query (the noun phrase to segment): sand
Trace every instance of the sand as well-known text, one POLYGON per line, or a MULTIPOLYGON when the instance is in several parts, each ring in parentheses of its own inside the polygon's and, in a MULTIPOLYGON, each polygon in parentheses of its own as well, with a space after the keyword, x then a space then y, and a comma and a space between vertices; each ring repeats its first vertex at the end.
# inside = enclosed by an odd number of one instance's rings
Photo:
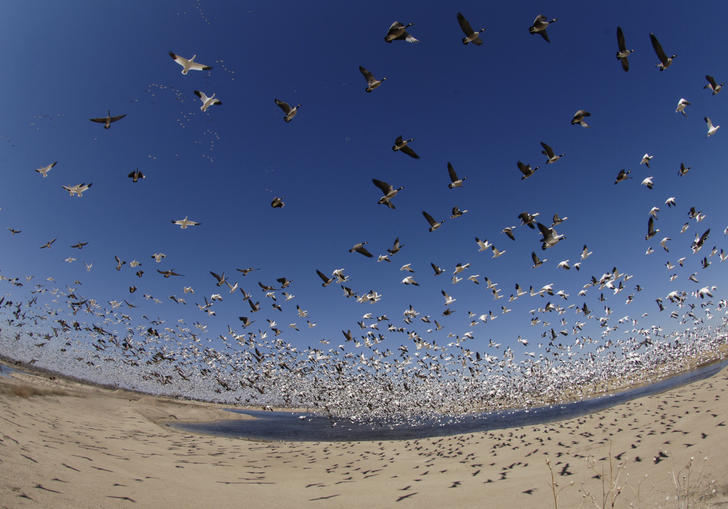
POLYGON ((260 442, 186 433, 168 426, 167 422, 219 420, 242 417, 221 410, 218 405, 187 402, 95 387, 63 379, 20 372, 0 379, 0 507, 237 507, 419 507, 554 507, 554 487, 559 507, 609 507, 615 495, 617 507, 684 507, 689 498, 690 507, 728 507, 728 369, 716 376, 660 394, 642 398, 587 416, 553 423, 430 439, 376 442, 260 442))

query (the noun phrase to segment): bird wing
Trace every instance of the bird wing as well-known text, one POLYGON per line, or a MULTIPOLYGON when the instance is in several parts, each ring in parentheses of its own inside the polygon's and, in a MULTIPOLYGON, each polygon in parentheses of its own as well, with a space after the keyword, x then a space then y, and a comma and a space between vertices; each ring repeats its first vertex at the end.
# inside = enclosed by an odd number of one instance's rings
POLYGON ((617 30, 617 37, 618 47, 620 51, 621 52, 626 51, 626 48, 624 36, 622 29, 618 25, 617 30))
POLYGON ((554 153, 551 147, 545 143, 544 142, 540 142, 540 143, 544 150, 541 152, 546 155, 547 155, 548 158, 552 158, 554 155, 554 153))
POLYGON ((200 98, 203 103, 207 101, 208 99, 208 98, 205 93, 198 90, 194 90, 195 95, 199 98, 200 98))
POLYGON ((189 65, 189 69, 192 70, 200 70, 198 71, 204 70, 208 70, 212 69, 212 67, 201 63, 195 62, 191 62, 189 65))
POLYGON ((384 195, 386 195, 393 190, 393 187, 389 184, 383 181, 376 179, 372 179, 373 184, 381 190, 384 195))
POLYGON ((449 161, 447 165, 449 175, 451 182, 454 182, 458 180, 457 174, 456 173, 453 167, 449 161))
POLYGON ((653 48, 659 59, 663 64, 667 64, 667 57, 661 45, 655 35, 651 32, 650 38, 653 48))
POLYGON ((430 225, 430 226, 434 226, 436 223, 436 222, 432 216, 425 211, 421 211, 423 215, 430 225))
POLYGON ((545 41, 550 43, 550 40, 547 33, 546 29, 544 29, 538 32, 545 40, 545 41))
POLYGON ((93 118, 89 119, 90 121, 98 123, 106 123, 106 119, 105 117, 103 118, 93 118))
POLYGON ((328 284, 330 281, 330 279, 324 274, 319 270, 317 268, 316 272, 319 277, 323 280, 323 282, 328 284))
POLYGON ((621 58, 620 60, 622 67, 625 72, 629 70, 629 62, 628 58, 624 57, 625 58, 621 58))
POLYGON ((277 99, 274 99, 276 105, 278 105, 283 111, 287 116, 290 113, 291 109, 290 105, 287 103, 276 98, 277 99))
POLYGON ((356 251, 363 255, 367 257, 373 257, 373 256, 364 246, 360 246, 355 249, 355 251, 356 251))
POLYGON ((544 237, 545 238, 551 235, 552 235, 553 231, 552 229, 547 227, 541 223, 537 221, 537 226, 540 232, 544 237))
POLYGON ((517 166, 524 176, 528 176, 532 174, 533 173, 529 167, 520 161, 517 161, 517 166))
POLYGON ((713 76, 709 75, 706 75, 705 77, 706 79, 710 84, 713 89, 717 88, 717 84, 713 76))
POLYGON ((121 115, 120 115, 112 117, 109 118, 109 122, 115 122, 125 117, 126 115, 127 114, 123 114, 121 115))
POLYGON ((413 158, 418 159, 420 158, 418 154, 410 147, 406 145, 400 149, 402 152, 408 155, 413 158))
POLYGON ((465 35, 469 37, 473 35, 474 31, 469 23, 463 15, 459 12, 457 14, 457 19, 459 24, 465 35))
POLYGON ((359 68, 360 71, 367 81, 368 84, 376 80, 373 74, 365 68, 364 67, 360 65, 359 68))

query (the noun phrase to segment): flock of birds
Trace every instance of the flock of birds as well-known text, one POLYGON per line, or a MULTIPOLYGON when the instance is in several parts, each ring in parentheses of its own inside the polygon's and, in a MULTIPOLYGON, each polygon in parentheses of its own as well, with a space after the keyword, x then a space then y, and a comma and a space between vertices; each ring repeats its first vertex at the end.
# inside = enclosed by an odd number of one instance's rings
MULTIPOLYGON (((198 320, 190 327, 182 318, 174 324, 151 318, 123 297, 104 303, 82 293, 82 281, 58 287, 53 277, 30 286, 34 276, 0 276, 19 293, 0 297, 0 316, 4 316, 0 352, 30 362, 80 373, 86 378, 116 382, 139 389, 247 404, 305 406, 356 419, 405 420, 441 414, 460 414, 496 408, 557 402, 567 395, 585 396, 616 380, 645 379, 677 369, 684 357, 714 357, 725 338, 723 330, 708 323, 713 316, 728 313, 728 301, 715 299, 716 285, 700 285, 697 271, 688 276, 694 290, 678 290, 655 298, 656 322, 644 327, 642 317, 613 317, 609 301, 625 291, 627 305, 644 289, 628 282, 635 276, 614 267, 598 276, 589 276, 575 295, 553 284, 526 288, 517 284, 500 311, 468 312, 466 332, 445 331, 434 314, 407 305, 399 318, 366 311, 354 327, 342 329, 340 339, 322 338, 319 345, 297 346, 284 338, 303 327, 313 330, 317 324, 301 304, 294 306, 296 319, 285 333, 277 319, 265 316, 264 307, 277 314, 292 308, 294 284, 287 277, 246 285, 256 267, 237 268, 238 280, 222 271, 210 271, 210 293, 195 304, 205 319, 215 319, 217 302, 242 296, 242 314, 218 338, 220 349, 206 336, 208 325, 198 320), (507 304, 523 298, 535 299, 528 318, 539 340, 517 337, 523 352, 490 339, 487 345, 474 333, 510 310, 507 304), (670 330, 661 324, 667 316, 683 327, 670 330), (591 320, 601 333, 597 336, 583 333, 591 320), (603 306, 602 315, 591 308, 603 306), (243 286, 258 287, 249 293, 243 286)), ((567 237, 556 229, 569 218, 553 214, 551 223, 538 211, 513 212, 522 227, 539 234, 542 254, 567 237)), ((728 255, 715 245, 705 254, 712 229, 706 227, 689 243, 690 254, 666 265, 670 271, 690 264, 692 255, 703 270, 709 267, 716 256, 722 263, 728 255)), ((314 270, 323 287, 338 285, 346 298, 365 304, 376 304, 383 298, 379 292, 353 290, 350 276, 341 268, 328 272, 314 270)), ((496 302, 505 298, 504 285, 472 272, 470 263, 457 263, 449 279, 453 285, 465 280, 484 287, 496 302)), ((375 255, 363 240, 348 251, 387 264, 406 246, 397 237, 385 253, 375 255)), ((373 177, 372 183, 381 193, 376 203, 396 210, 394 200, 404 188, 373 177)), ((385 43, 420 41, 407 31, 413 24, 394 21, 385 34, 385 43)), ((456 13, 464 44, 482 45, 485 27, 475 31, 462 13, 456 13)), ((627 73, 633 49, 628 49, 622 29, 617 27, 617 60, 627 73)), ((649 35, 661 72, 670 68, 678 55, 667 56, 654 33, 649 35)), ((576 262, 566 258, 556 264, 557 269, 581 271, 592 251, 584 244, 576 262)), ((528 30, 550 43, 547 28, 558 20, 538 14, 528 30)), ((212 67, 170 52, 185 77, 191 71, 210 71, 212 67)), ((145 274, 140 261, 115 257, 115 269, 120 272, 128 265, 140 282, 145 274)), ((418 160, 412 138, 397 137, 391 149, 418 160)), ((474 253, 489 251, 494 259, 506 254, 491 241, 475 237, 474 253)), ((194 90, 203 112, 223 104, 216 95, 194 90)), ((275 99, 286 123, 292 122, 302 106, 275 99)), ((387 81, 359 65, 369 94, 387 81)), ((448 162, 449 189, 462 188, 468 180, 448 162)), ((545 166, 556 163, 566 156, 541 141, 545 166)), ((657 205, 648 212, 646 241, 657 237, 657 205)), ((402 285, 419 286, 412 263, 402 264, 402 285)), ((191 285, 182 285, 182 293, 167 297, 182 306, 197 293, 191 285)), ((455 312, 456 292, 442 290, 445 317, 455 312)), ((92 182, 61 186, 72 196, 80 198, 92 187, 92 182)), ((706 214, 692 207, 680 234, 706 218, 706 214)), ((430 233, 440 229, 446 220, 421 211, 430 233)), ((522 180, 532 177, 540 167, 517 161, 522 180)), ((588 128, 589 112, 579 108, 570 123, 588 128)), ((90 118, 108 129, 125 115, 90 118)), ((170 221, 183 230, 202 224, 187 217, 170 221)), ((724 86, 708 74, 706 87, 716 96, 724 86)), ((432 277, 444 279, 450 270, 431 262, 432 277)), ((184 278, 173 268, 155 269, 163 278, 184 278)), ((536 270, 549 260, 531 251, 532 269, 536 270)), ((720 129, 706 115, 707 137, 713 136, 720 129)), ((58 162, 34 170, 45 180, 58 162)), ((500 230, 511 241, 516 241, 516 224, 500 230)), ((631 179, 630 170, 619 170, 614 185, 631 179)), ((690 102, 681 98, 675 111, 685 116, 690 102)), ((134 184, 146 178, 138 168, 128 175, 134 184)), ((666 234, 658 243, 669 254, 672 238, 666 234)), ((159 251, 150 256, 155 264, 164 263, 167 255, 159 251)), ((449 221, 469 212, 454 206, 449 221)), ((639 164, 648 168, 654 156, 646 153, 639 164)), ((655 178, 647 176, 640 184, 652 190, 655 178)), ((279 196, 269 204, 276 209, 286 205, 279 196)), ((161 305, 162 300, 145 292, 144 299, 161 305)), ((663 202, 670 209, 678 204, 673 195, 663 202)), ((89 242, 79 242, 69 247, 81 251, 89 242)), ((691 168, 681 164, 678 174, 684 177, 691 168)), ((139 290, 136 283, 129 285, 129 295, 139 290)), ((55 238, 40 247, 51 249, 55 238)), ((13 237, 22 231, 10 226, 13 237)))

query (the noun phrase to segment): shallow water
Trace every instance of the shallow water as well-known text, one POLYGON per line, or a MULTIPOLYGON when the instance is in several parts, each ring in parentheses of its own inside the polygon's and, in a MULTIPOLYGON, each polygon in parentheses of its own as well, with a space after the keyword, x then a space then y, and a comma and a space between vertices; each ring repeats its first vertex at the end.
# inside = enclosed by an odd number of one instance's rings
POLYGON ((272 412, 249 410, 229 410, 254 417, 254 419, 192 424, 172 424, 176 428, 194 432, 249 439, 275 441, 359 441, 411 439, 442 436, 537 424, 572 418, 599 411, 636 398, 661 392, 712 376, 728 365, 728 359, 656 383, 589 400, 537 408, 501 411, 455 417, 442 416, 438 419, 421 420, 414 424, 378 425, 359 423, 344 419, 332 419, 316 414, 296 412, 272 412))
POLYGON ((17 371, 17 370, 9 366, 0 363, 0 376, 5 377, 9 377, 12 373, 17 371))

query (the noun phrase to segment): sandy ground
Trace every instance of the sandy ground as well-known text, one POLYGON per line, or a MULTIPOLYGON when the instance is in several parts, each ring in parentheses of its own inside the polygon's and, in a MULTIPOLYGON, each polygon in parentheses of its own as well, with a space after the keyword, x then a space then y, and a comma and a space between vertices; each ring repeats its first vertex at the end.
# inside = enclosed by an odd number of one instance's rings
POLYGON ((256 507, 511 507, 554 507, 554 488, 559 507, 610 507, 614 496, 618 507, 687 507, 728 507, 728 369, 711 378, 658 395, 642 398, 589 416, 547 424, 440 438, 403 441, 270 443, 192 434, 167 427, 166 422, 241 418, 212 405, 184 402, 92 387, 61 379, 18 373, 0 379, 0 507, 256 507))

